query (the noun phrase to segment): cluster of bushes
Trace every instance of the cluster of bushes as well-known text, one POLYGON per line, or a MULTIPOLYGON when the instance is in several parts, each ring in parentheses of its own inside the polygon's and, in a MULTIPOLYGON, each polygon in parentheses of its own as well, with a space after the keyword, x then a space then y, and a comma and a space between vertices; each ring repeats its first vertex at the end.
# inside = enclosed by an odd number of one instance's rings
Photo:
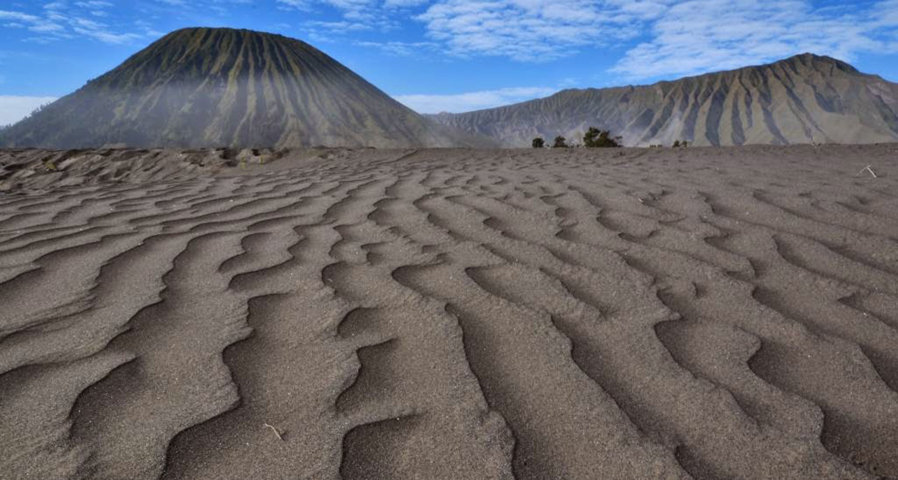
MULTIPOLYGON (((567 139, 563 136, 556 136, 550 148, 571 148, 572 146, 567 143, 567 139)), ((546 144, 545 140, 541 137, 537 137, 532 140, 532 148, 545 148, 546 144)))
MULTIPOLYGON (((576 145, 568 145, 567 140, 564 136, 556 136, 550 148, 571 148, 576 145)), ((545 148, 546 144, 545 140, 541 137, 537 137, 532 140, 532 148, 545 148)))
MULTIPOLYGON (((608 130, 600 130, 591 126, 582 138, 582 145, 587 148, 615 148, 622 147, 622 137, 618 136, 612 137, 608 130)), ((569 148, 580 147, 581 144, 569 144, 564 136, 559 135, 554 138, 551 148, 569 148)), ((546 141, 541 137, 535 137, 532 141, 532 148, 547 148, 546 141)), ((688 147, 689 142, 685 140, 675 140, 672 145, 673 148, 683 148, 688 147)), ((664 144, 651 144, 648 148, 664 148, 664 144)))
POLYGON ((622 146, 622 136, 611 137, 610 132, 606 130, 599 130, 591 126, 583 138, 583 144, 588 148, 617 148, 622 146))
MULTIPOLYGON (((688 146, 688 142, 684 140, 683 141, 677 140, 673 143, 672 147, 675 148, 686 147, 688 146)), ((651 144, 650 143, 649 148, 664 148, 664 144, 651 144)))
MULTIPOLYGON (((587 148, 616 148, 622 146, 622 136, 612 137, 610 131, 606 130, 600 130, 594 127, 590 127, 582 139, 582 145, 587 148)), ((554 138, 551 148, 570 148, 573 146, 568 144, 566 138, 559 135, 554 138)), ((546 144, 545 140, 541 137, 537 137, 532 140, 532 148, 545 148, 546 144)))

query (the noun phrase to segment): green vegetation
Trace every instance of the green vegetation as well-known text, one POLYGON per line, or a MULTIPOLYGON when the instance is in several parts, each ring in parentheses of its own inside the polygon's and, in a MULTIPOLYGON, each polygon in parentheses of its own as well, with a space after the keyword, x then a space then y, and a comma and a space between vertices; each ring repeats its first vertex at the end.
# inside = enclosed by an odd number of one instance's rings
MULTIPOLYGON (((610 131, 606 130, 600 130, 595 127, 590 127, 586 133, 582 137, 583 143, 569 143, 565 137, 560 135, 555 137, 551 148, 578 148, 582 146, 589 148, 613 148, 622 147, 622 136, 612 137, 610 131)), ((533 148, 542 148, 546 145, 543 137, 537 137, 533 139, 531 144, 533 148)))
POLYGON ((583 143, 586 148, 617 148, 621 146, 622 136, 612 137, 609 131, 605 130, 600 130, 591 126, 583 137, 583 143))

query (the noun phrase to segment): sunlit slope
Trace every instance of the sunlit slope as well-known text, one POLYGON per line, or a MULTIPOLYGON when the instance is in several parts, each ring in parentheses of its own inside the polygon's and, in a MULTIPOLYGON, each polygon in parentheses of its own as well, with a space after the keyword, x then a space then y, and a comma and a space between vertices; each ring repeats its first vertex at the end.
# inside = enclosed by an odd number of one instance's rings
POLYGON ((329 56, 301 41, 277 35, 242 30, 196 28, 174 31, 138 53, 118 67, 4 132, 6 145, 63 148, 114 145, 154 147, 255 146, 307 146, 311 145, 388 147, 468 145, 472 143, 408 109, 329 56))
POLYGON ((700 145, 780 144, 833 142, 838 143, 869 143, 898 141, 898 86, 877 76, 860 73, 852 65, 827 57, 804 54, 771 64, 709 74, 645 86, 574 90, 566 90, 545 98, 503 107, 460 114, 441 114, 433 117, 440 122, 474 133, 490 136, 507 146, 528 146, 534 136, 553 138, 556 134, 578 139, 589 126, 597 126, 623 136, 627 145, 671 144, 674 140, 687 140, 700 145))

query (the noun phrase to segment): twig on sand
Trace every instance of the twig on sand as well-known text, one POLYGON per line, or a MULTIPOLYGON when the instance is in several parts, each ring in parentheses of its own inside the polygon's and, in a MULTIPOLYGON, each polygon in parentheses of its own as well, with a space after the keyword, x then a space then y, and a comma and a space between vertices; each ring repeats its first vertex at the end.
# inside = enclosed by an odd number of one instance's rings
POLYGON ((865 171, 869 172, 872 176, 874 178, 878 178, 878 176, 873 170, 871 165, 868 165, 862 169, 858 172, 858 176, 859 175, 865 171))
POLYGON ((267 423, 263 423, 263 426, 272 430, 277 437, 280 441, 284 441, 284 440, 281 434, 276 427, 273 426, 267 423))

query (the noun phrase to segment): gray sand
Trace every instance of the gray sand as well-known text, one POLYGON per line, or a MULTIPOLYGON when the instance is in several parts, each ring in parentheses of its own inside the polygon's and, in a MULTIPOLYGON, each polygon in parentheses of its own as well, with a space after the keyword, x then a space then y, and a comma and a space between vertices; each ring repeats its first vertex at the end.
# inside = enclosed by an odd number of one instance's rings
POLYGON ((645 478, 854 479, 898 476, 898 145, 589 150, 314 150, 286 152, 162 151, 0 152, 0 257, 0 479, 641 479, 645 478))

